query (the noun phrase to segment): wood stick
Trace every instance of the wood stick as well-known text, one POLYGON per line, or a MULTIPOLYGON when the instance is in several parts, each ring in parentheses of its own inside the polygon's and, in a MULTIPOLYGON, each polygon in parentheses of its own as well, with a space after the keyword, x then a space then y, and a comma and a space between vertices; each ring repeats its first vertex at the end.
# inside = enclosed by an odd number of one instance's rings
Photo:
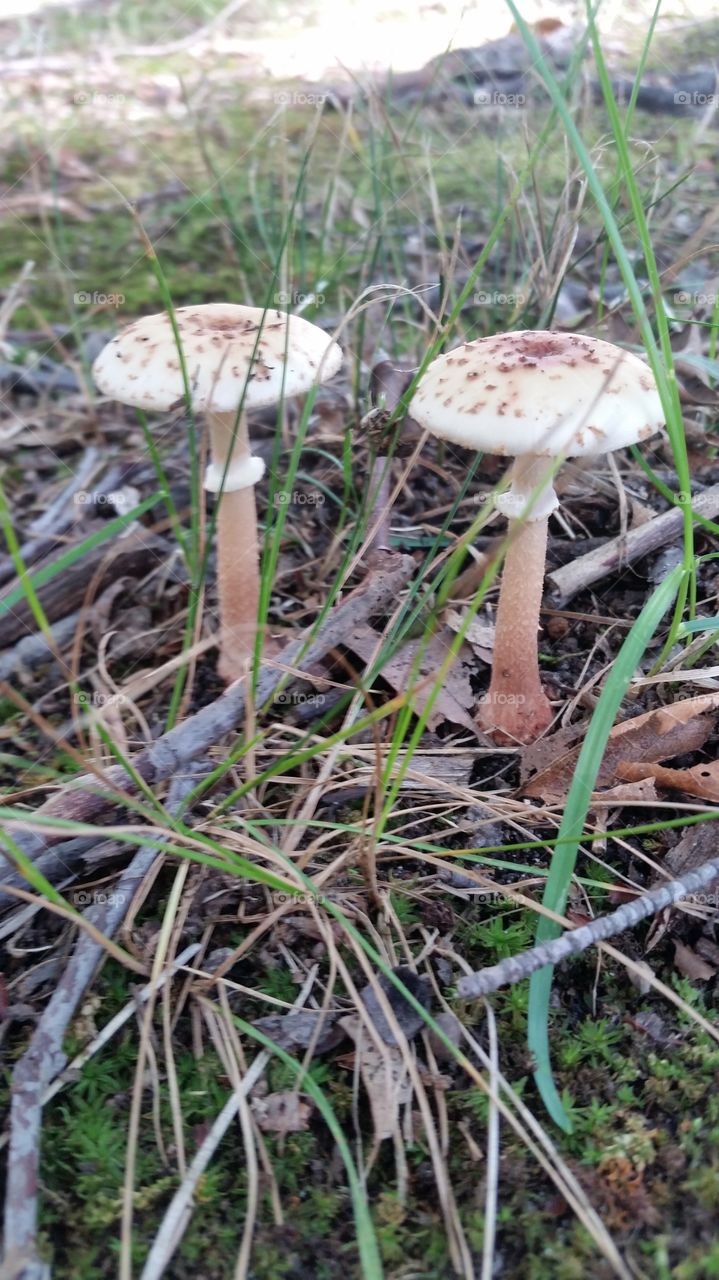
MULTIPOLYGON (((546 580, 549 590, 548 603, 560 608, 582 590, 604 577, 633 563, 679 537, 683 526, 683 509, 678 506, 633 529, 624 537, 617 537, 583 556, 548 574, 546 580)), ((719 485, 715 485, 694 497, 691 508, 695 513, 707 519, 714 519, 719 513, 719 485)))
POLYGON ((642 920, 705 888, 719 877, 719 858, 714 857, 696 870, 636 898, 609 914, 595 919, 588 924, 574 929, 551 941, 543 943, 520 955, 508 958, 495 965, 461 978, 458 983, 458 994, 464 998, 478 998, 507 985, 514 985, 548 965, 554 965, 634 926, 642 920))
POLYGON ((0 680, 8 680, 15 675, 17 671, 24 669, 28 671, 45 664, 54 664, 58 661, 56 654, 72 641, 81 615, 78 610, 56 621, 50 629, 50 634, 55 647, 54 653, 45 634, 37 631, 33 634, 27 634, 15 644, 13 648, 0 652, 0 680))
MULTIPOLYGON (((80 1003, 103 954, 102 943, 82 932, 62 976, 34 1031, 27 1048, 15 1066, 12 1078, 5 1212, 4 1242, 7 1259, 23 1259, 22 1276, 40 1277, 45 1266, 37 1256, 38 1194, 43 1099, 49 1084, 64 1069, 67 1059, 62 1046, 66 1030, 80 1003)), ((107 938, 111 938, 118 928, 145 874, 162 848, 162 842, 139 848, 105 902, 90 907, 86 914, 107 938)), ((197 779, 188 774, 179 779, 173 779, 167 807, 174 814, 182 811, 184 799, 197 779)))
MULTIPOLYGON (((26 566, 33 567, 38 559, 57 547, 59 541, 77 517, 77 510, 74 504, 78 492, 83 490, 98 465, 98 449, 91 447, 86 449, 83 457, 74 470, 73 478, 52 503, 29 527, 28 532, 31 536, 20 548, 20 554, 26 566)), ((15 563, 11 556, 1 556, 0 561, 0 583, 4 584, 16 575, 15 563)))
MULTIPOLYGON (((270 669, 263 669, 257 684, 256 705, 260 706, 270 699, 287 674, 285 667, 309 669, 335 647, 343 643, 349 631, 359 623, 382 611, 389 601, 397 598, 410 579, 414 566, 413 558, 402 555, 388 555, 383 567, 374 569, 348 598, 330 613, 313 640, 309 631, 281 651, 270 669)), ((134 772, 152 787, 184 771, 189 763, 205 753, 227 733, 236 728, 243 718, 246 698, 246 679, 230 686, 222 695, 133 757, 131 761, 134 772)), ((107 821, 124 795, 136 795, 136 785, 122 766, 114 766, 104 771, 105 787, 91 773, 71 782, 36 811, 35 816, 60 818, 83 823, 107 821)), ((66 832, 48 830, 41 833, 14 831, 15 842, 29 856, 36 857, 68 838, 66 832)), ((9 866, 0 864, 0 878, 9 872, 9 866)))
MULTIPOLYGON (((78 609, 83 602, 89 582, 98 574, 98 592, 110 582, 124 575, 137 577, 146 572, 151 565, 161 563, 170 553, 169 544, 146 529, 141 528, 114 542, 110 550, 106 543, 100 545, 38 588, 37 593, 48 621, 52 623, 78 609)), ((27 599, 21 599, 0 619, 0 647, 4 649, 37 632, 37 624, 27 599)), ((33 572, 45 566, 33 564, 33 572)))
MULTIPOLYGON (((367 555, 390 550, 390 527, 392 490, 389 458, 381 443, 373 464, 369 488, 369 500, 370 508, 367 515, 367 524, 371 531, 367 549, 367 555)), ((371 429, 380 436, 382 426, 387 424, 397 409, 413 377, 413 370, 392 364, 391 360, 383 359, 375 364, 371 373, 370 392, 375 412, 364 421, 372 423, 371 429)))

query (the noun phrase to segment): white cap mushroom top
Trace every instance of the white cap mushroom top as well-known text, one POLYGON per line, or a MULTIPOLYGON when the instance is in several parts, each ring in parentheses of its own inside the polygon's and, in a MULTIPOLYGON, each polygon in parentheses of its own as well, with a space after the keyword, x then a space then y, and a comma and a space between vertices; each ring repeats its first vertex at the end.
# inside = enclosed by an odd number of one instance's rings
MULTIPOLYGON (((236 412, 241 402, 246 409, 268 406, 306 391, 317 381, 323 381, 335 375, 342 361, 342 350, 317 326, 300 317, 273 310, 223 303, 177 308, 175 315, 194 408, 199 411, 236 412)), ((175 335, 167 312, 138 319, 105 347, 94 363, 93 373, 98 389, 123 403, 144 409, 165 411, 184 399, 184 384, 175 335)))
POLYGON ((547 331, 517 331, 474 340, 437 358, 424 373, 412 402, 412 416, 435 435, 457 444, 496 455, 516 457, 526 454, 547 457, 596 455, 651 437, 664 422, 660 399, 650 370, 638 356, 588 335, 547 331))
POLYGON ((495 498, 497 508, 510 519, 509 539, 497 612, 492 678, 478 715, 480 727, 502 742, 530 742, 545 730, 552 719, 552 708, 541 685, 537 639, 546 554, 548 517, 559 504, 552 483, 555 466, 550 459, 601 454, 651 437, 665 422, 660 398, 650 369, 635 355, 588 335, 547 331, 517 331, 468 342, 433 361, 421 379, 411 405, 412 417, 435 435, 462 446, 513 458, 509 490, 495 498))
MULTIPOLYGON (((340 367, 343 352, 322 329, 302 318, 277 311, 224 303, 177 308, 175 318, 192 407, 206 415, 212 456, 205 475, 205 489, 221 494, 217 521, 218 589, 221 623, 219 673, 228 682, 244 675, 255 649, 259 595, 258 545, 254 487, 265 472, 264 460, 251 454, 246 410, 276 404, 332 377, 340 367)), ((166 411, 185 402, 185 384, 176 335, 166 312, 137 320, 102 350, 92 369, 99 390, 125 404, 148 410, 166 411)))

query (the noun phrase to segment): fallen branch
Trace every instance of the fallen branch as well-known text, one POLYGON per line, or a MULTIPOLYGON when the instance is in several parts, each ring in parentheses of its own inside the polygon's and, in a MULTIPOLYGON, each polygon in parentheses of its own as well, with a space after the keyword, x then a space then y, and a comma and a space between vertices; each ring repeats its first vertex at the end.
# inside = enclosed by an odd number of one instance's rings
MULTIPOLYGON (((79 1074, 87 1063, 101 1051, 137 1013, 139 1008, 164 987, 177 971, 190 963, 202 948, 198 941, 188 945, 160 975, 145 986, 133 991, 132 997, 125 1005, 67 1065, 63 1071, 45 1090, 42 1099, 43 1106, 64 1089, 76 1082, 79 1074)), ((9 1134, 0 1135, 0 1150, 7 1146, 9 1134)), ((8 1280, 4 1267, 0 1267, 0 1280, 8 1280)))
MULTIPOLYGON (((26 1050, 15 1066, 12 1078, 5 1211, 4 1243, 7 1263, 10 1259, 23 1259, 22 1280, 32 1280, 43 1275, 45 1264, 37 1257, 38 1188, 43 1100, 49 1084, 66 1066, 67 1058, 62 1046, 69 1022, 76 1012, 104 951, 103 944, 86 933, 81 933, 65 970, 37 1025, 26 1050)), ((134 895, 155 858, 162 850, 162 842, 139 848, 105 904, 90 907, 86 915, 107 938, 111 938, 123 920, 134 895)), ((180 813, 184 800, 196 781, 196 770, 173 779, 167 806, 171 813, 180 813)))
MULTIPOLYGON (((98 449, 91 447, 86 449, 82 458, 75 468, 72 479, 47 509, 29 527, 30 540, 21 545, 20 556, 26 566, 33 567, 38 559, 57 547, 63 535, 77 517, 76 496, 90 480, 98 464, 98 449)), ((11 556, 2 556, 0 560, 0 583, 4 584, 15 576, 16 570, 15 562, 11 556)), ((20 366, 12 366, 16 376, 21 372, 20 366)), ((2 366, 0 366, 0 381, 2 381, 2 366)))
POLYGON ((80 612, 74 612, 56 622, 50 629, 50 635, 55 651, 51 647, 48 637, 40 632, 25 635, 12 649, 0 653, 0 680, 8 680, 19 671, 24 670, 29 671, 44 664, 56 664, 58 660, 56 655, 73 639, 80 616, 80 612))
MULTIPOLYGON (((137 577, 146 573, 149 567, 162 563, 169 554, 169 545, 163 540, 142 527, 117 540, 109 552, 106 545, 102 544, 87 552, 82 559, 57 573, 36 590, 47 620, 52 623, 79 608, 83 604, 89 583, 95 578, 97 592, 121 576, 137 577)), ((37 631, 37 624, 27 597, 15 603, 2 617, 2 635, 0 643, 3 649, 37 631)), ((46 563, 33 565, 33 571, 47 567, 46 563)), ((8 597, 9 592, 0 597, 0 604, 8 597)))
MULTIPOLYGON (((280 684, 287 679, 287 667, 308 670, 336 646, 341 645, 352 628, 382 611, 388 601, 396 599, 409 580, 413 569, 411 556, 386 556, 386 565, 371 572, 358 589, 328 615, 314 639, 307 632, 282 650, 271 669, 263 670, 258 681, 255 702, 258 707, 270 700, 280 684)), ((226 734, 237 727, 245 714, 246 682, 240 681, 231 686, 217 699, 165 734, 130 760, 133 773, 151 787, 186 770, 190 762, 203 755, 226 734)), ((105 788, 99 785, 96 776, 89 774, 71 782, 37 810, 27 815, 29 822, 34 818, 56 818, 83 823, 106 821, 124 795, 137 795, 137 785, 122 766, 114 766, 104 771, 105 788)), ((29 856, 36 857, 67 839, 67 833, 59 830, 36 833, 25 830, 15 832, 15 843, 29 856)), ((0 875, 9 874, 9 867, 0 865, 0 875)))
POLYGON ((563 934, 560 938, 541 944, 522 954, 508 958, 493 966, 475 972, 460 979, 457 986, 458 994, 464 998, 478 998, 507 985, 514 985, 547 965, 554 965, 634 926, 642 920, 705 888, 719 877, 719 856, 703 864, 700 868, 647 893, 623 905, 614 912, 563 934))
MULTIPOLYGON (((619 536, 547 575, 548 597, 551 604, 560 608, 582 590, 604 577, 633 563, 679 537, 683 526, 684 515, 682 507, 678 506, 629 531, 625 536, 619 536)), ((694 497, 691 507, 694 513, 706 519, 714 519, 719 513, 719 485, 715 485, 694 497)))

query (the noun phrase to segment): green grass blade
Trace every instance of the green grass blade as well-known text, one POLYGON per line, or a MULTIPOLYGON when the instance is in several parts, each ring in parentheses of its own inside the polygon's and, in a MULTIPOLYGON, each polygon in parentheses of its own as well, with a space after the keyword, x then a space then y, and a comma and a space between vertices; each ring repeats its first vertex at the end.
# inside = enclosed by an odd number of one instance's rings
MULTIPOLYGON (((587 813, 609 734, 629 683, 646 648, 665 614, 676 598, 685 575, 684 566, 678 566, 652 594, 623 642, 601 694, 579 755, 559 834, 562 844, 554 851, 542 905, 559 915, 564 911, 570 882, 574 869, 587 813)), ((571 1126, 554 1084, 550 1061, 548 1019, 553 967, 547 966, 533 975, 530 981, 529 1012, 529 1046, 536 1061, 535 1080, 540 1094, 551 1116, 561 1128, 571 1132, 571 1126)), ((536 934, 537 943, 560 936, 560 926, 544 916, 539 921, 536 934)))
POLYGON ((64 554, 31 574, 17 571, 22 583, 0 598, 0 618, 9 612, 26 597, 32 603, 34 590, 45 584, 69 568, 91 550, 112 538, 150 509, 162 501, 162 493, 155 493, 127 513, 112 520, 64 554))
POLYGON ((273 1054, 295 1073, 303 1091, 309 1094, 325 1122, 336 1144, 345 1167, 352 1203, 363 1280, 382 1280, 384 1273, 375 1233, 364 1188, 353 1159, 349 1144, 334 1111, 321 1088, 304 1069, 303 1065, 261 1031, 235 1014, 234 1019, 238 1029, 262 1045, 264 1049, 273 1054))

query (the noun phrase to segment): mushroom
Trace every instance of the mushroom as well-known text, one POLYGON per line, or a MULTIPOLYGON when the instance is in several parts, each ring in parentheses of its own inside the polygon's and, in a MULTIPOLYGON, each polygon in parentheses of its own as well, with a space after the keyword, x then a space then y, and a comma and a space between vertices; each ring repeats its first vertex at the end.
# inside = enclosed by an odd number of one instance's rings
POLYGON ((646 439, 659 430, 665 419, 652 373, 637 356, 593 336, 549 331, 518 331, 474 340, 435 359, 421 378, 410 408, 414 418, 436 436, 467 448, 514 458, 509 474, 510 488, 495 498, 496 508, 509 519, 508 545, 496 618, 496 632, 490 688, 481 701, 478 726, 501 744, 533 742, 549 725, 553 710, 540 682, 538 648, 539 617, 545 568, 548 519, 559 503, 552 484, 557 462, 571 456, 595 456, 646 439))
MULTIPOLYGON (((260 586, 257 525, 254 486, 264 474, 265 462, 251 452, 245 411, 279 403, 282 398, 306 392, 313 384, 332 378, 341 364, 342 352, 323 330, 299 317, 272 310, 222 303, 179 308, 174 313, 194 410, 205 412, 209 430, 211 459, 204 480, 205 490, 220 494, 217 527, 218 590, 220 619, 220 653, 217 671, 227 683, 245 674, 254 652, 260 586)), ((93 375, 100 391, 125 404, 148 410, 166 411, 183 401, 185 386, 175 333, 167 312, 138 319, 104 348, 93 365, 93 375)))

